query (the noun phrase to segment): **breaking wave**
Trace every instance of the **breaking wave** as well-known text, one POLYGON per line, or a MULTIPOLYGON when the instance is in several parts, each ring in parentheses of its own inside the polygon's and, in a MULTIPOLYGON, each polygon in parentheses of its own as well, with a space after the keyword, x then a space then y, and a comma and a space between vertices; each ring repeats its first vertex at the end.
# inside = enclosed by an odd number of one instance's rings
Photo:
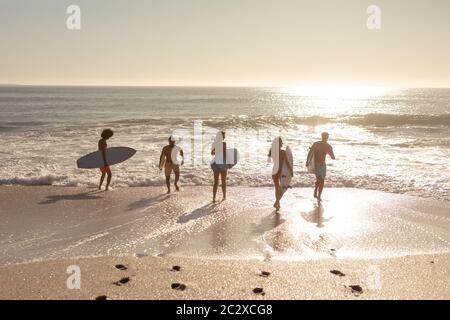
MULTIPOLYGON (((338 173, 334 173, 327 177, 327 187, 344 188, 355 188, 376 190, 394 193, 414 195, 422 197, 427 197, 441 200, 450 201, 450 196, 448 188, 438 188, 443 186, 443 181, 435 181, 426 186, 422 185, 417 185, 412 181, 406 181, 402 182, 387 175, 361 175, 349 177, 338 173)), ((0 185, 43 186, 96 187, 97 179, 93 179, 93 176, 45 175, 44 176, 28 177, 16 177, 9 179, 0 180, 0 185)), ((159 186, 164 189, 165 183, 161 177, 153 175, 147 176, 143 175, 135 176, 122 175, 114 178, 113 183, 113 187, 123 188, 128 187, 146 187, 159 186)), ((229 174, 228 183, 230 187, 238 186, 255 187, 273 187, 272 180, 263 174, 257 175, 244 173, 235 171, 229 174)), ((181 173, 180 182, 183 185, 194 186, 210 186, 212 183, 212 177, 209 171, 202 174, 192 174, 187 171, 181 173)), ((311 188, 314 184, 314 176, 303 172, 296 173, 291 185, 293 187, 306 187, 311 188)))
MULTIPOLYGON (((189 117, 185 118, 173 117, 136 118, 118 120, 104 123, 104 125, 116 126, 169 126, 173 127, 191 125, 195 121, 202 121, 204 125, 215 128, 231 128, 252 129, 272 127, 291 128, 298 125, 315 126, 331 123, 365 127, 394 127, 401 126, 424 127, 441 127, 450 128, 450 114, 430 115, 419 114, 413 115, 406 115, 378 113, 371 113, 364 115, 356 116, 340 115, 335 117, 313 116, 303 116, 247 115, 237 115, 222 117, 211 117, 207 120, 204 120, 200 117, 189 117)), ((22 128, 38 127, 49 123, 33 121, 34 122, 0 122, 0 131, 7 131, 22 128)))
POLYGON ((432 127, 439 126, 450 127, 450 114, 432 115, 404 115, 375 113, 358 116, 353 116, 341 115, 336 117, 308 116, 310 117, 298 116, 234 116, 223 118, 214 118, 203 123, 211 127, 228 128, 258 128, 270 126, 279 127, 292 127, 298 125, 315 126, 330 123, 340 123, 357 126, 366 127, 384 127, 407 126, 415 126, 432 127))

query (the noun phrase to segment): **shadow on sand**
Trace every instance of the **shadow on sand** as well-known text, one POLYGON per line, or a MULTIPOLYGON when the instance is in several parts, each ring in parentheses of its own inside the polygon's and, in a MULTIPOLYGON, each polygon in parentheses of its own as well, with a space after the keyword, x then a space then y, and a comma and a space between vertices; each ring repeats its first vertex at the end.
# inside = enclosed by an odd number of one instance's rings
POLYGON ((77 194, 59 195, 53 195, 47 196, 45 201, 40 202, 39 204, 53 204, 59 201, 72 200, 89 200, 100 199, 104 198, 95 194, 100 192, 98 191, 88 191, 90 192, 85 192, 77 194))
POLYGON ((280 214, 275 210, 272 213, 261 219, 260 223, 258 225, 254 224, 254 231, 258 234, 263 234, 278 227, 279 225, 283 224, 286 220, 281 218, 280 214))
POLYGON ((324 227, 324 222, 326 222, 330 221, 333 217, 328 218, 324 219, 323 215, 324 211, 322 204, 314 204, 314 209, 308 212, 304 212, 302 213, 301 214, 304 220, 311 223, 316 223, 317 225, 316 226, 320 228, 324 227))
POLYGON ((191 212, 187 212, 178 218, 177 223, 186 223, 192 220, 198 219, 211 213, 215 210, 211 210, 215 208, 217 204, 215 203, 210 203, 194 210, 191 212))
POLYGON ((154 205, 163 201, 169 198, 171 194, 161 194, 156 196, 148 198, 143 198, 135 202, 130 204, 126 210, 126 211, 130 211, 138 209, 148 209, 154 205))

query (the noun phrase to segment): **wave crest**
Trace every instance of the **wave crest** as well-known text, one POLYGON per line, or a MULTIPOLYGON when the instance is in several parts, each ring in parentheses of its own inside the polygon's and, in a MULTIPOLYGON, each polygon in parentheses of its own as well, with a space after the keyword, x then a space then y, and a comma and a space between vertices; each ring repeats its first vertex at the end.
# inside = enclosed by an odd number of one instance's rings
POLYGON ((365 114, 367 115, 355 116, 341 115, 336 117, 310 116, 275 116, 271 115, 267 116, 235 116, 223 118, 217 118, 203 122, 210 127, 231 128, 257 128, 270 126, 281 127, 292 127, 298 125, 303 125, 312 126, 321 125, 329 123, 342 123, 350 125, 366 127, 381 127, 404 126, 424 126, 428 127, 439 126, 450 126, 450 114, 432 115, 425 115, 421 114, 413 115, 405 115, 378 113, 365 114))

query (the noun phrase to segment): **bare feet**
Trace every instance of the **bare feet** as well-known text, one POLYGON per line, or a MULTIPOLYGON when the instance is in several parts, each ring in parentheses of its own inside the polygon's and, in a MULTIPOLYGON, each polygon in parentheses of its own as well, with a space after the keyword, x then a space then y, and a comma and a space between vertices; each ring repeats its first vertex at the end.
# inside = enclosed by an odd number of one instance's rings
POLYGON ((179 191, 180 189, 178 185, 176 183, 175 186, 176 191, 179 191))
POLYGON ((172 192, 170 191, 172 190, 168 189, 167 194, 170 194, 172 192))

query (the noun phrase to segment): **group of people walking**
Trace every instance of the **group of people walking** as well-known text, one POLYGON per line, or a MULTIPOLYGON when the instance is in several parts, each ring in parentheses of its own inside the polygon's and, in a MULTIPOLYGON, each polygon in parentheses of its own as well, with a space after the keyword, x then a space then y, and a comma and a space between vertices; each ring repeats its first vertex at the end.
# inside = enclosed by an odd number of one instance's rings
MULTIPOLYGON (((211 149, 211 153, 214 157, 211 167, 214 176, 213 191, 213 202, 216 202, 216 197, 220 178, 222 192, 224 201, 226 198, 226 182, 228 170, 231 166, 231 164, 227 163, 227 145, 225 141, 225 131, 219 131, 213 144, 211 149)), ((161 172, 164 168, 165 180, 166 178, 167 193, 171 193, 170 178, 172 171, 175 175, 175 180, 174 185, 176 190, 179 191, 178 183, 180 175, 180 165, 183 165, 184 161, 183 149, 176 147, 176 139, 171 135, 168 139, 169 144, 163 147, 160 157, 159 165, 161 172), (179 154, 181 158, 181 162, 176 159, 179 154)))
MULTIPOLYGON (((216 202, 216 197, 220 179, 223 198, 224 201, 226 199, 227 177, 228 171, 231 166, 226 160, 227 149, 227 145, 225 141, 226 136, 224 131, 219 131, 213 144, 211 150, 211 155, 215 157, 211 164, 214 179, 213 188, 213 202, 216 202)), ((174 188, 179 191, 180 166, 184 165, 184 157, 183 150, 176 145, 176 140, 172 135, 168 139, 168 144, 164 146, 161 152, 159 166, 160 171, 164 170, 165 179, 167 188, 167 193, 171 193, 171 185, 170 180, 172 172, 175 174, 174 188), (181 161, 177 160, 179 154, 181 161)), ((314 142, 310 149, 308 156, 314 155, 314 171, 316 179, 313 197, 314 196, 320 203, 326 175, 326 156, 329 155, 334 161, 335 157, 332 146, 328 143, 329 133, 323 132, 321 136, 322 140, 314 142)), ((283 165, 287 165, 288 171, 293 177, 293 164, 288 161, 285 150, 283 148, 283 141, 281 137, 277 137, 273 141, 268 154, 269 159, 273 160, 272 178, 275 186, 275 201, 273 205, 278 211, 280 208, 280 201, 284 193, 281 186, 282 174, 283 165)), ((104 164, 100 169, 101 173, 99 188, 100 190, 107 174, 106 190, 108 190, 112 176, 111 170, 106 160, 107 140, 113 136, 113 131, 110 129, 105 129, 101 134, 101 138, 98 143, 98 148, 101 152, 104 164)))

